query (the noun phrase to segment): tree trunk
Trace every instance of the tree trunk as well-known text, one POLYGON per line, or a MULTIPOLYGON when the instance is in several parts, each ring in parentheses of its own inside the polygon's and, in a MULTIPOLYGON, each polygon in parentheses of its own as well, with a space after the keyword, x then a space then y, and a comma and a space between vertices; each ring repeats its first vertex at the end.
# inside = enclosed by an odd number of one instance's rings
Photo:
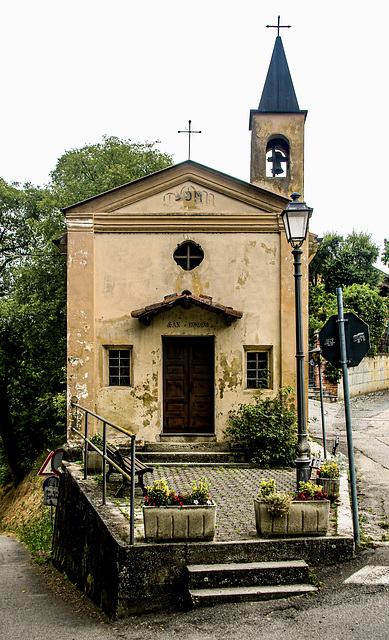
POLYGON ((22 475, 19 462, 20 462, 19 450, 15 434, 11 415, 10 413, 6 379, 0 376, 0 436, 2 440, 5 460, 13 482, 15 487, 21 479, 22 475))

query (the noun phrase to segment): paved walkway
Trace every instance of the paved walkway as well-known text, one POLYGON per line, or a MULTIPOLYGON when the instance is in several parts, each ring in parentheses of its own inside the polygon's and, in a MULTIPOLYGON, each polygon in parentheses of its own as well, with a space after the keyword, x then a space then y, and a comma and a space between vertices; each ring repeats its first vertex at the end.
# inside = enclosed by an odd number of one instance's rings
MULTIPOLYGON (((184 493, 189 490, 192 482, 204 478, 210 483, 210 496, 218 505, 215 541, 239 541, 257 539, 253 502, 258 493, 262 477, 267 480, 275 478, 276 484, 276 489, 282 491, 295 491, 296 473, 295 469, 289 470, 264 470, 257 468, 225 467, 210 465, 195 465, 175 466, 155 465, 153 474, 146 477, 146 483, 158 479, 164 479, 168 482, 169 488, 177 493, 184 493)), ((139 542, 143 541, 144 535, 142 506, 143 498, 139 488, 136 492, 135 523, 135 539, 139 542)), ((125 494, 120 503, 119 507, 129 518, 129 501, 125 494)), ((116 480, 110 484, 111 497, 120 484, 118 475, 116 480)), ((336 523, 331 521, 327 535, 336 535, 336 523)), ((350 535, 351 531, 339 531, 340 535, 350 535)))
POLYGON ((184 493, 190 490, 191 482, 204 478, 210 483, 210 496, 218 504, 216 531, 216 540, 220 541, 253 539, 256 535, 253 501, 258 494, 261 479, 275 479, 277 490, 293 491, 295 487, 296 470, 263 470, 256 468, 246 468, 211 466, 193 466, 175 467, 159 466, 155 465, 153 479, 163 478, 167 480, 170 489, 178 493, 184 493))

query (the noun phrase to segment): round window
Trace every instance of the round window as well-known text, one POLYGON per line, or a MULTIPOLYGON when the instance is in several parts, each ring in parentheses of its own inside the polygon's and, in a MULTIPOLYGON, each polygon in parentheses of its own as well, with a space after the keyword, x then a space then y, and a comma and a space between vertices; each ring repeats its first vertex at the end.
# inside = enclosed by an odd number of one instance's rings
POLYGON ((204 253, 201 247, 197 244, 191 241, 187 241, 177 246, 177 247, 173 254, 173 257, 176 263, 184 270, 189 271, 200 265, 204 257, 204 253))

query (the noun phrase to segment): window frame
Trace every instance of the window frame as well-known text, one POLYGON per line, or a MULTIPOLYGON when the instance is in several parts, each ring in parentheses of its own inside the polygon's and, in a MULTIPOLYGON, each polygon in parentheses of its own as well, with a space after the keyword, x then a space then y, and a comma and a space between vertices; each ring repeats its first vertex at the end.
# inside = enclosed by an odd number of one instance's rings
POLYGON ((173 259, 175 262, 182 270, 187 272, 192 271, 198 267, 203 262, 204 258, 204 251, 200 245, 192 240, 185 240, 177 245, 173 253, 173 259), (178 260, 176 256, 177 252, 181 249, 183 250, 186 246, 186 255, 178 256, 178 260), (177 260, 186 261, 186 267, 182 266, 177 260), (193 266, 190 266, 192 261, 196 261, 199 260, 199 262, 193 266), (197 251, 198 255, 195 254, 191 255, 190 248, 192 248, 192 251, 197 251))
MULTIPOLYGON (((265 390, 269 390, 273 389, 273 347, 270 345, 244 345, 244 388, 248 391, 265 390), (248 373, 250 369, 248 366, 249 359, 247 354, 255 354, 253 353, 266 355, 268 376, 267 383, 268 384, 256 386, 249 386, 249 382, 248 373)), ((258 382, 259 378, 255 377, 254 379, 258 382)))
MULTIPOLYGON (((104 386, 110 387, 123 388, 129 388, 133 387, 133 355, 132 346, 128 345, 104 345, 105 358, 104 369, 104 386), (117 384, 111 383, 111 353, 114 351, 124 352, 128 353, 128 384, 117 384)), ((120 367, 120 355, 119 357, 119 369, 120 367)), ((120 379, 120 371, 119 373, 119 381, 120 379)))

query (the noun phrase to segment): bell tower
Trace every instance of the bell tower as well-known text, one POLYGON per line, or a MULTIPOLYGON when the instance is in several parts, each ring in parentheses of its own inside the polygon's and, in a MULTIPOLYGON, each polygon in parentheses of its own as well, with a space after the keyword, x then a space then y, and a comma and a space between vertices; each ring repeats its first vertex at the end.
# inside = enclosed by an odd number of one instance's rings
POLYGON ((266 79, 258 109, 250 111, 250 119, 249 128, 252 132, 251 149, 250 182, 254 184, 287 197, 292 193, 297 191, 303 197, 304 177, 304 128, 307 111, 300 110, 298 103, 279 31, 280 27, 278 22, 278 31, 266 79))

